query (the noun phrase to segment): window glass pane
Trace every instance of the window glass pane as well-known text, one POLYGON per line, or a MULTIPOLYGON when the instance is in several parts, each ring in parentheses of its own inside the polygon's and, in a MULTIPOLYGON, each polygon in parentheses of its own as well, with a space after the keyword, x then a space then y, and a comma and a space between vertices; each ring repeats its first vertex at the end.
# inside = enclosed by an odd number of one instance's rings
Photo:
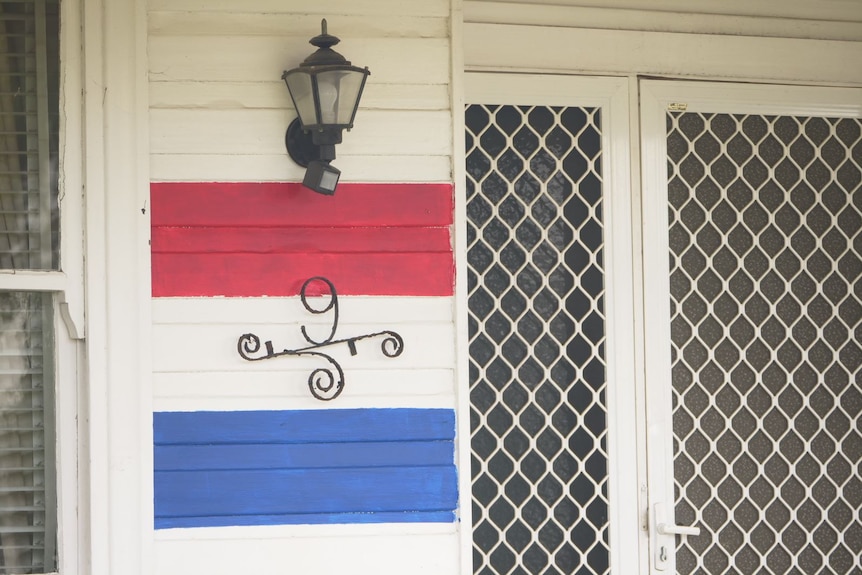
POLYGON ((32 0, 15 2, 0 2, 0 269, 59 269, 59 230, 57 165, 59 116, 58 111, 58 3, 46 0, 32 0))
POLYGON ((51 295, 32 292, 0 292, 0 553, 0 573, 40 573, 54 571, 56 567, 56 511, 53 406, 53 328, 51 295))

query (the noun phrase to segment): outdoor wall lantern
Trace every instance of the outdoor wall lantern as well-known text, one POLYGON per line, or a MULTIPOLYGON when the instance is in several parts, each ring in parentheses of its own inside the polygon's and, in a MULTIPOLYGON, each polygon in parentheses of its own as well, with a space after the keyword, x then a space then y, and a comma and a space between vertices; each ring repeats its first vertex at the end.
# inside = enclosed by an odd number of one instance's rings
POLYGON ((327 33, 327 23, 324 18, 321 23, 321 34, 308 41, 318 49, 297 67, 283 73, 282 78, 286 83, 298 116, 290 125, 286 134, 286 144, 289 155, 299 165, 307 168, 303 185, 317 192, 328 195, 334 194, 341 172, 329 163, 335 158, 335 145, 342 142, 342 131, 351 129, 367 77, 370 73, 368 69, 354 66, 340 54, 330 48, 341 40, 327 33))

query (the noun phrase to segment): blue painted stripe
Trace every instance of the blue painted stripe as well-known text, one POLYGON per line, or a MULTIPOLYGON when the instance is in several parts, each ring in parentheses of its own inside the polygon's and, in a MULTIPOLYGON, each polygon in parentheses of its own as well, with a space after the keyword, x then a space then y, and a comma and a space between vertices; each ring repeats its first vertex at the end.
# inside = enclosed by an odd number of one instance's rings
POLYGON ((361 409, 339 410, 154 413, 155 459, 155 528, 288 524, 411 522, 453 522, 458 501, 456 469, 454 463, 454 411, 443 409, 361 409))
POLYGON ((297 443, 361 442, 376 441, 417 441, 454 439, 455 423, 453 409, 423 409, 397 408, 388 409, 302 410, 297 411, 169 412, 154 412, 154 440, 156 445, 185 444, 297 443))
POLYGON ((398 441, 393 442, 297 444, 223 445, 167 445, 155 447, 154 466, 156 471, 244 469, 274 469, 341 467, 374 467, 448 465, 453 462, 452 441, 398 441))
POLYGON ((456 502, 456 483, 454 467, 436 467, 282 470, 253 470, 193 472, 156 472, 155 481, 158 505, 156 517, 215 515, 249 515, 272 514, 423 511, 453 510, 456 502))
POLYGON ((197 517, 181 517, 155 518, 155 529, 211 527, 278 525, 343 524, 350 523, 363 524, 386 523, 451 523, 456 521, 455 511, 435 512, 353 513, 274 515, 223 516, 197 517))

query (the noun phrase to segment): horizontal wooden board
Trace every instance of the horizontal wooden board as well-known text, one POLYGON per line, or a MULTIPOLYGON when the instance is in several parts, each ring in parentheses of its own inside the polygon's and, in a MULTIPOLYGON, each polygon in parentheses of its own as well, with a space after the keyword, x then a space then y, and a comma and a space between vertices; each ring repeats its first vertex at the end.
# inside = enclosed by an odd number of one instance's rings
MULTIPOLYGON (((283 150, 279 153, 261 154, 188 154, 184 153, 154 154, 150 155, 150 176, 153 181, 181 181, 190 182, 211 181, 234 182, 253 181, 282 182, 286 181, 299 182, 303 179, 305 169, 295 164, 283 150)), ((359 182, 401 183, 406 182, 452 182, 452 165, 450 155, 429 156, 421 155, 391 157, 387 155, 371 156, 360 155, 348 156, 339 151, 339 157, 334 163, 342 172, 340 183, 359 182)))
POLYGON ((499 69, 573 73, 612 74, 646 74, 741 80, 764 80, 819 82, 842 84, 862 84, 862 67, 848 67, 845 63, 862 61, 862 42, 676 33, 474 23, 464 25, 464 55, 466 67, 476 69, 499 69), (543 46, 542 50, 531 49, 539 45, 543 46))
POLYGON ((693 34, 717 34, 755 37, 759 36, 861 41, 862 37, 862 3, 845 2, 832 4, 833 8, 841 7, 845 12, 833 11, 831 15, 823 9, 825 3, 811 1, 809 12, 800 11, 795 16, 788 7, 792 3, 746 2, 733 6, 734 2, 720 0, 711 6, 704 2, 678 2, 672 17, 668 17, 667 7, 655 2, 636 0, 626 8, 612 6, 608 1, 591 6, 584 2, 579 5, 546 4, 539 6, 531 2, 467 1, 464 5, 464 21, 472 23, 512 24, 614 30, 631 30, 693 34), (769 5, 782 7, 769 13, 769 5), (856 4, 855 19, 851 7, 856 4))
MULTIPOLYGON (((303 306, 298 296, 286 297, 250 298, 159 298, 152 301, 152 320, 154 324, 202 324, 213 323, 252 326, 259 324, 278 325, 315 324, 324 325, 332 320, 325 315, 312 317, 303 306)), ((339 297, 339 323, 343 328, 381 322, 398 325, 404 323, 448 324, 454 321, 454 303, 452 297, 398 297, 376 296, 339 297)))
MULTIPOLYGON (((148 11, 148 30, 150 37, 162 35, 189 36, 230 36, 263 35, 283 38, 290 36, 308 39, 320 33, 321 15, 317 13, 259 12, 256 8, 245 12, 153 10, 148 11)), ((346 45, 369 38, 447 38, 449 34, 448 19, 443 16, 434 17, 422 15, 403 14, 401 10, 384 18, 376 15, 360 14, 339 15, 327 18, 329 33, 338 36, 346 45)), ((309 53, 315 49, 309 46, 309 53)))
POLYGON ((312 192, 298 183, 269 183, 251 182, 235 183, 200 182, 196 183, 154 183, 151 187, 151 222, 153 226, 227 226, 278 227, 315 225, 320 227, 389 226, 444 226, 452 223, 454 198, 451 186, 438 184, 421 185, 411 184, 341 184, 332 197, 312 192))
POLYGON ((351 410, 254 411, 248 412, 156 412, 153 420, 155 451, 154 498, 156 528, 273 524, 453 521, 458 498, 454 456, 455 415, 452 409, 359 409, 351 410))
POLYGON ((257 444, 251 447, 245 444, 189 445, 156 446, 154 454, 154 470, 167 471, 288 468, 292 469, 413 466, 420 465, 448 465, 452 463, 452 444, 446 441, 397 441, 393 442, 290 444, 257 444))
MULTIPOLYGON (((302 338, 297 325, 294 329, 286 329, 281 325, 257 326, 220 325, 211 323, 202 325, 154 325, 153 330, 153 370, 157 372, 213 372, 225 370, 240 373, 258 371, 292 371, 309 373, 322 365, 323 360, 306 357, 285 356, 256 361, 245 361, 237 351, 238 339, 245 333, 254 332, 263 342, 272 341, 274 350, 295 349, 309 345, 302 338)), ((357 355, 352 356, 346 343, 334 344, 318 350, 331 356, 342 365, 348 377, 356 370, 446 369, 454 365, 454 326, 442 324, 411 324, 389 325, 384 321, 355 329, 339 327, 337 339, 373 333, 392 328, 404 339, 404 351, 396 357, 387 357, 380 351, 384 336, 366 339, 357 343, 357 355)), ((323 338, 329 330, 323 328, 318 334, 309 326, 315 337, 323 338)))
POLYGON ((454 522, 457 500, 457 485, 454 465, 404 468, 365 468, 343 469, 208 471, 192 472, 156 472, 154 480, 155 529, 233 525, 343 523, 454 522))
POLYGON ((372 227, 339 228, 335 227, 301 227, 268 229, 244 227, 211 227, 159 226, 152 229, 152 253, 194 253, 205 254, 256 253, 260 254, 367 253, 447 253, 452 252, 449 227, 396 228, 372 227))
MULTIPOLYGON (((149 83, 149 108, 200 109, 222 110, 239 109, 266 109, 291 110, 290 96, 283 81, 274 77, 271 81, 249 82, 177 81, 153 81, 149 83)), ((448 86, 444 84, 386 84, 375 82, 366 85, 362 95, 361 104, 363 110, 448 110, 450 106, 448 86)))
POLYGON ((346 295, 409 295, 442 296, 452 295, 454 288, 454 266, 451 253, 329 253, 256 254, 217 253, 201 254, 152 253, 152 293, 154 297, 265 296, 287 296, 296 294, 305 280, 311 277, 322 276, 337 284, 339 293, 346 295))
MULTIPOLYGON (((298 374, 293 378, 282 375, 281 384, 284 393, 269 395, 251 395, 226 398, 203 393, 199 395, 186 397, 164 396, 154 398, 153 408, 160 410, 185 410, 208 409, 227 410, 290 409, 312 409, 320 407, 321 401, 312 396, 307 385, 307 374, 298 374), (288 397, 289 392, 295 395, 288 397)), ((325 404, 333 409, 378 408, 439 408, 456 409, 457 399, 454 393, 454 385, 449 381, 448 395, 425 393, 427 394, 412 393, 419 388, 420 377, 401 378, 400 386, 391 385, 386 391, 374 394, 375 386, 363 386, 357 376, 362 372, 349 372, 347 376, 347 382, 343 391, 336 399, 325 404)), ((246 377, 241 374, 233 373, 225 375, 234 377, 234 387, 240 387, 250 392, 254 387, 244 385, 256 379, 259 374, 252 374, 246 377), (241 381, 242 387, 236 384, 241 381)), ((379 390, 389 371, 376 372, 380 376, 375 382, 379 390)))
MULTIPOLYGON (((149 75, 151 81, 182 80, 215 81, 247 81, 252 82, 271 81, 280 77, 283 71, 297 66, 313 49, 308 43, 308 36, 183 36, 152 36, 148 39, 149 75)), ((371 73, 368 83, 397 84, 448 84, 450 67, 449 40, 442 38, 364 38, 351 41, 345 40, 338 48, 357 66, 368 67, 371 73)))
POLYGON ((416 536, 431 538, 451 536, 458 533, 458 524, 443 524, 437 523, 413 524, 350 524, 298 526, 292 525, 223 527, 202 529, 162 530, 153 533, 153 539, 162 543, 177 542, 191 543, 195 541, 252 541, 256 542, 269 541, 287 542, 287 540, 295 540, 329 538, 348 540, 355 538, 410 538, 416 536))
POLYGON ((266 573, 289 566, 289 572, 319 575, 341 575, 347 573, 373 573, 377 575, 434 575, 459 573, 460 548, 457 524, 449 523, 426 524, 401 523, 395 524, 268 526, 240 527, 214 527, 203 529, 164 529, 155 531, 154 558, 154 572, 164 575, 187 575, 191 573, 205 573, 209 575, 228 575, 266 573))
POLYGON ((153 414, 154 429, 153 436, 155 445, 268 444, 311 444, 337 442, 432 441, 439 440, 453 440, 455 436, 455 413, 450 409, 370 409, 338 410, 318 409, 289 411, 231 411, 157 412, 153 414))
MULTIPOLYGON (((150 151, 156 154, 183 153, 210 154, 277 154, 285 151, 285 131, 295 115, 291 111, 261 109, 226 110, 151 109, 150 114, 150 151)), ((448 111, 396 111, 364 110, 359 108, 354 129, 344 134, 343 143, 338 145, 335 153, 343 155, 389 155, 394 163, 399 155, 446 155, 451 153, 452 129, 448 111)), ((340 164, 337 159, 333 163, 336 167, 340 164)))
MULTIPOLYGON (((689 0, 556 0, 553 4, 570 7, 602 7, 612 10, 627 10, 634 9, 667 13, 698 13, 706 15, 740 15, 805 19, 833 19, 837 20, 862 21, 862 8, 856 1, 838 0, 782 0, 778 2, 764 1, 753 2, 749 0, 700 0, 694 3, 689 0)), ((537 10, 548 4, 548 0, 521 0, 521 3, 530 5, 537 10)), ((484 0, 468 0, 465 4, 483 3, 484 0)))
MULTIPOLYGON (((318 0, 314 6, 314 13, 322 16, 337 15, 375 15, 384 20, 397 14, 405 15, 437 17, 448 17, 450 8, 448 0, 432 0, 416 3, 406 4, 401 0, 353 0, 345 5, 344 0, 318 0)), ((175 10, 180 11, 246 13, 252 11, 247 3, 238 3, 234 0, 150 0, 147 5, 150 11, 163 10, 175 10)), ((253 11, 267 14, 290 13, 288 14, 307 13, 307 9, 298 10, 296 4, 282 0, 256 0, 253 6, 253 11)))
MULTIPOLYGON (((419 523, 452 522, 455 516, 454 511, 354 511, 341 513, 308 513, 223 515, 184 517, 160 517, 155 519, 155 529, 165 529, 237 526, 282 525, 286 524, 305 525, 359 523, 419 523)), ((350 480, 354 477, 348 476, 345 480, 350 480)))
MULTIPOLYGON (((154 409, 160 411, 299 409, 319 409, 323 404, 310 393, 307 383, 308 371, 295 370, 290 362, 282 364, 282 371, 247 371, 243 365, 232 371, 223 370, 204 372, 159 372, 153 374, 154 409)), ((455 378, 453 369, 388 368, 379 370, 352 369, 352 364, 345 364, 345 388, 337 399, 326 404, 331 409, 398 407, 454 408, 456 403, 455 378)))

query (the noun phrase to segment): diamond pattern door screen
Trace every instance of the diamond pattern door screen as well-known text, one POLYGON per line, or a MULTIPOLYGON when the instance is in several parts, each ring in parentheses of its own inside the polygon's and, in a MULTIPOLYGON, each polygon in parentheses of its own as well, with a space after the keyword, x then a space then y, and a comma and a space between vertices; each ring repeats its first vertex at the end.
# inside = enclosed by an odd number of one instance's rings
POLYGON ((602 203, 600 111, 596 109, 529 106, 469 106, 466 110, 467 221, 473 505, 473 565, 476 574, 600 574, 608 572, 607 434, 602 203))
POLYGON ((677 547, 678 573, 860 573, 862 552, 862 483, 859 478, 862 455, 860 374, 862 330, 862 233, 862 143, 858 119, 712 114, 668 112, 667 121, 674 454, 677 523, 702 527, 702 536, 685 538, 677 547))

